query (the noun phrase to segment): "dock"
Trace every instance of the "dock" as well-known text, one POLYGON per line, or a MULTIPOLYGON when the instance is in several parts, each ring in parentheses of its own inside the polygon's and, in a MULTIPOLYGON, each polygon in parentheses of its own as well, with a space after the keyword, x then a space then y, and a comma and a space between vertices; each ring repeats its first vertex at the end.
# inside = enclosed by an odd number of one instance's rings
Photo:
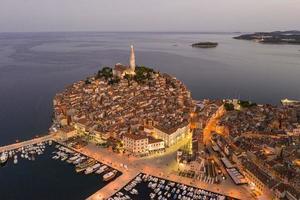
POLYGON ((124 187, 133 179, 139 174, 139 172, 135 172, 131 170, 132 171, 129 171, 123 172, 123 174, 113 181, 111 182, 89 197, 88 196, 87 200, 98 200, 107 199, 113 195, 124 187))
POLYGON ((36 144, 42 142, 48 141, 51 140, 55 140, 56 136, 55 134, 49 134, 41 137, 35 138, 34 138, 30 140, 25 141, 12 144, 0 147, 0 152, 9 151, 20 148, 30 145, 36 144))

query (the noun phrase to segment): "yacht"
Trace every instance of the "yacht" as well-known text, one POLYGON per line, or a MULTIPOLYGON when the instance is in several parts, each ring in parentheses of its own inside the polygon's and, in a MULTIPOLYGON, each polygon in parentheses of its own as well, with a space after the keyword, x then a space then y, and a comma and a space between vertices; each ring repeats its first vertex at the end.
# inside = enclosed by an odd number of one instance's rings
POLYGON ((90 159, 82 163, 77 166, 76 167, 76 172, 78 173, 83 171, 87 169, 85 168, 91 167, 89 166, 95 165, 97 161, 93 159, 90 159))
POLYGON ((80 157, 73 162, 74 165, 78 165, 79 164, 86 159, 84 156, 82 156, 80 157))
POLYGON ((98 163, 90 167, 86 168, 85 173, 85 174, 89 174, 92 173, 98 169, 98 168, 102 165, 98 163))
POLYGON ((7 152, 3 152, 0 157, 0 164, 3 165, 7 162, 8 158, 8 153, 7 152))
POLYGON ((68 155, 66 154, 62 154, 61 157, 61 161, 65 161, 68 157, 68 155))
POLYGON ((80 155, 76 155, 72 157, 67 160, 68 163, 72 163, 80 157, 80 155))
POLYGON ((51 158, 55 160, 59 159, 60 156, 59 155, 55 155, 51 158))
POLYGON ((108 170, 108 166, 104 165, 100 167, 99 170, 96 171, 96 174, 100 174, 107 170, 108 170))
POLYGON ((108 174, 103 175, 103 179, 104 181, 108 181, 114 178, 116 175, 118 171, 117 170, 113 170, 113 171, 106 173, 108 174))

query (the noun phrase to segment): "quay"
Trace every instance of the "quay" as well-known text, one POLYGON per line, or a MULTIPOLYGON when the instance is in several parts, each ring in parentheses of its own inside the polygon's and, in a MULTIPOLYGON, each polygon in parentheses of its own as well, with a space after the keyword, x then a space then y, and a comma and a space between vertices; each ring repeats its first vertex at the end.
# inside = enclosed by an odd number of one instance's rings
POLYGON ((20 148, 26 146, 39 143, 42 142, 44 142, 50 140, 56 140, 56 134, 49 134, 41 137, 35 138, 34 138, 30 140, 25 141, 12 144, 0 147, 0 152, 9 151, 20 148))
MULTIPOLYGON (((120 165, 121 163, 118 165, 110 160, 109 157, 112 154, 108 154, 107 157, 94 151, 89 151, 89 148, 76 149, 68 146, 63 142, 58 140, 56 142, 61 145, 65 146, 74 151, 81 153, 81 154, 94 159, 100 162, 117 170, 123 174, 102 188, 98 191, 86 199, 89 200, 98 200, 107 199, 112 196, 118 191, 122 189, 125 185, 137 176, 140 172, 132 169, 130 170, 124 168, 124 165, 120 165)), ((91 148, 96 147, 90 144, 91 148)))
POLYGON ((194 181, 190 179, 185 177, 181 177, 177 175, 174 168, 174 164, 165 164, 173 162, 170 160, 174 160, 174 155, 175 151, 166 152, 166 154, 152 157, 148 158, 138 158, 131 156, 115 154, 107 149, 100 148, 93 144, 89 144, 88 146, 84 147, 77 151, 85 155, 95 159, 100 162, 116 169, 123 173, 122 175, 102 188, 91 196, 86 199, 89 200, 103 200, 107 199, 117 192, 121 190, 125 186, 140 173, 148 174, 156 177, 191 186, 238 199, 243 200, 250 199, 252 198, 243 186, 236 186, 228 181, 226 184, 213 185, 200 181, 194 181), (123 168, 125 164, 127 167, 123 168))

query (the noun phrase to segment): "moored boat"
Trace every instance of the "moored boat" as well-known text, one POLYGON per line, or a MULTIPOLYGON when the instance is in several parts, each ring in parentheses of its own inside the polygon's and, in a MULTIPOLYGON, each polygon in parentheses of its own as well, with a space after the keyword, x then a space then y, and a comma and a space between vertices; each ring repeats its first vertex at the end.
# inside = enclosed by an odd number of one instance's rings
POLYGON ((102 165, 98 163, 90 167, 86 168, 85 173, 85 174, 89 174, 92 173, 98 169, 98 168, 102 165))
POLYGON ((67 160, 68 163, 72 163, 80 157, 80 155, 76 155, 72 157, 67 160))
POLYGON ((0 157, 0 164, 1 166, 5 165, 8 160, 8 153, 7 152, 3 152, 0 157))
POLYGON ((77 166, 76 167, 76 172, 78 173, 83 171, 87 169, 85 168, 87 168, 95 164, 96 164, 97 161, 93 159, 90 159, 82 163, 77 166))
POLYGON ((112 170, 114 171, 109 172, 104 175, 103 174, 103 179, 104 181, 108 181, 114 178, 116 175, 118 171, 116 170, 112 170))
POLYGON ((99 170, 96 171, 96 174, 100 174, 104 172, 109 169, 108 166, 104 165, 100 167, 99 170))

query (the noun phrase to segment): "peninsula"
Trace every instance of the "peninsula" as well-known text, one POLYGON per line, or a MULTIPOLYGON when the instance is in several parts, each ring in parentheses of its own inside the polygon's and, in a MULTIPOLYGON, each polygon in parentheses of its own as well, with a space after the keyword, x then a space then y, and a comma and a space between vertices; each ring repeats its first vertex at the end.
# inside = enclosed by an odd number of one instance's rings
POLYGON ((190 114, 193 110, 195 106, 191 97, 191 93, 182 82, 167 74, 162 74, 150 68, 142 66, 136 66, 134 52, 132 45, 129 66, 122 65, 121 63, 117 63, 114 68, 104 67, 95 75, 84 80, 75 83, 56 95, 54 101, 54 105, 55 123, 59 126, 72 126, 79 129, 82 134, 87 132, 94 136, 97 141, 105 143, 108 139, 117 151, 127 151, 138 156, 144 156, 156 152, 164 151, 166 147, 170 147, 186 137, 189 133, 189 123, 190 114))
POLYGON ((276 31, 272 32, 258 32, 251 34, 246 34, 235 37, 233 38, 235 39, 248 40, 255 41, 259 43, 268 44, 293 44, 300 45, 300 31, 276 31))

